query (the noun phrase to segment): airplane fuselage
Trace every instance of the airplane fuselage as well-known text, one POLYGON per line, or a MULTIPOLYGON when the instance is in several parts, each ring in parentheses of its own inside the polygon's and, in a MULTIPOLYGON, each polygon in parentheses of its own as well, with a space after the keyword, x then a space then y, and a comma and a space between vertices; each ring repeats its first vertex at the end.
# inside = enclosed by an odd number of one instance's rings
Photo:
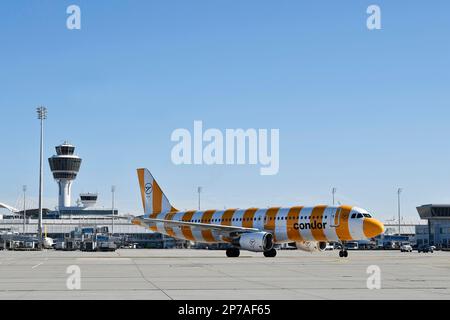
MULTIPOLYGON (((283 243, 312 241, 323 242, 361 240, 371 238, 382 232, 383 225, 371 216, 368 212, 360 208, 348 206, 330 206, 321 205, 313 207, 303 207, 299 206, 287 208, 274 208, 262 209, 252 208, 243 210, 239 209, 154 213, 149 218, 161 220, 213 225, 230 226, 255 229, 272 234, 274 242, 278 244, 283 243)), ((223 237, 220 232, 212 229, 201 229, 194 226, 183 225, 179 226, 170 226, 165 223, 159 222, 148 227, 153 231, 180 239, 203 243, 221 243, 232 242, 227 237, 223 237)))

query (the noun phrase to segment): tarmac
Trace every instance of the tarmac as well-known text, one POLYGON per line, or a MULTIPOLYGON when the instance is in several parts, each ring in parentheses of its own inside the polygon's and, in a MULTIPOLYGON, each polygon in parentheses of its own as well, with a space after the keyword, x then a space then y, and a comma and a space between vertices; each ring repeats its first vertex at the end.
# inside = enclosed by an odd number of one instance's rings
POLYGON ((191 250, 141 250, 123 249, 116 252, 100 253, 47 251, 39 252, 22 252, 0 251, 0 299, 34 299, 54 300, 81 299, 96 300, 100 299, 179 300, 241 300, 368 299, 394 300, 399 299, 425 300, 430 299, 450 299, 450 252, 420 253, 401 253, 397 251, 349 251, 349 258, 338 258, 338 251, 311 253, 295 250, 279 251, 277 258, 264 258, 261 254, 242 251, 240 258, 225 258, 225 251, 191 250), (373 281, 372 270, 380 270, 380 282, 373 281), (372 285, 380 284, 380 289, 368 289, 368 282, 372 285))

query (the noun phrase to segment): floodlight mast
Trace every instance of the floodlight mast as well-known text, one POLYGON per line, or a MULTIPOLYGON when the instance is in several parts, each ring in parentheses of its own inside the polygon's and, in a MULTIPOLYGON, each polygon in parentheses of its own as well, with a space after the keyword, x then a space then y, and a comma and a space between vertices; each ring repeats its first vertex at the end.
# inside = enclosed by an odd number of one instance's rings
POLYGON ((40 120, 40 127, 41 131, 40 136, 40 165, 39 188, 39 204, 38 227, 38 232, 39 248, 41 251, 43 247, 42 228, 42 222, 43 200, 43 156, 44 134, 44 119, 46 121, 48 112, 46 107, 41 106, 37 108, 38 119, 40 120))

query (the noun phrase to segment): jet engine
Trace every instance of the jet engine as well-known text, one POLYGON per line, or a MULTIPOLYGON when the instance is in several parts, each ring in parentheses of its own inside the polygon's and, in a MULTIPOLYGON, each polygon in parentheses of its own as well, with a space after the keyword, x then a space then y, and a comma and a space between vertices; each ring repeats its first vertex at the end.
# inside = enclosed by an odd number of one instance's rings
POLYGON ((273 235, 271 233, 263 232, 257 232, 255 233, 246 233, 242 234, 239 238, 233 241, 233 245, 237 246, 244 250, 255 252, 264 252, 268 251, 272 249, 274 245, 273 239, 273 235))
POLYGON ((297 242, 296 245, 297 249, 304 251, 311 252, 321 252, 326 250, 327 244, 326 242, 309 241, 305 241, 303 242, 297 242))

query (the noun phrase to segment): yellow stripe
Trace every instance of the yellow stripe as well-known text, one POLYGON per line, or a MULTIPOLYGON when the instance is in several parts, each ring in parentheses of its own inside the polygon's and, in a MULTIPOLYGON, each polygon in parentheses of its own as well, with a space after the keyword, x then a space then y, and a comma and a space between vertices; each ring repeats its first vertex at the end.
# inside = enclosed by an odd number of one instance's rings
MULTIPOLYGON (((187 226, 183 226, 182 225, 181 230, 185 239, 193 241, 195 241, 195 239, 193 235, 191 227, 187 226)), ((182 220, 182 221, 187 222, 189 222, 192 218, 193 216, 196 211, 189 211, 185 213, 184 214, 182 220)))
POLYGON ((301 234, 299 228, 294 228, 294 224, 299 223, 299 219, 298 218, 303 207, 292 207, 289 212, 287 217, 288 219, 286 224, 287 226, 287 236, 290 241, 295 241, 297 242, 304 241, 304 239, 301 234))
POLYGON ((144 212, 146 212, 146 208, 145 193, 145 179, 144 175, 145 173, 143 169, 139 169, 137 170, 138 174, 138 177, 140 186, 142 202, 144 210, 144 212))
POLYGON ((350 212, 352 208, 351 206, 341 206, 340 209, 341 210, 340 217, 340 221, 339 218, 338 219, 339 215, 338 216, 339 208, 335 216, 335 225, 339 224, 339 225, 336 229, 336 233, 338 237, 338 239, 345 241, 352 240, 352 238, 349 229, 349 218, 350 212))
POLYGON ((318 223, 322 224, 322 228, 323 226, 323 218, 324 212, 327 206, 317 206, 313 208, 310 218, 311 230, 312 235, 316 241, 325 241, 326 239, 323 229, 321 229, 317 228, 318 223), (315 224, 316 224, 316 229, 311 227, 315 224))
MULTIPOLYGON (((209 242, 216 242, 216 241, 212 233, 212 230, 206 229, 201 232, 204 241, 209 242)), ((212 217, 216 211, 214 210, 208 210, 210 211, 205 211, 202 217, 202 222, 204 223, 211 224, 211 221, 212 217)))
POLYGON ((243 218, 242 225, 242 227, 249 228, 253 228, 253 225, 255 214, 258 210, 259 209, 253 208, 245 211, 243 218))

